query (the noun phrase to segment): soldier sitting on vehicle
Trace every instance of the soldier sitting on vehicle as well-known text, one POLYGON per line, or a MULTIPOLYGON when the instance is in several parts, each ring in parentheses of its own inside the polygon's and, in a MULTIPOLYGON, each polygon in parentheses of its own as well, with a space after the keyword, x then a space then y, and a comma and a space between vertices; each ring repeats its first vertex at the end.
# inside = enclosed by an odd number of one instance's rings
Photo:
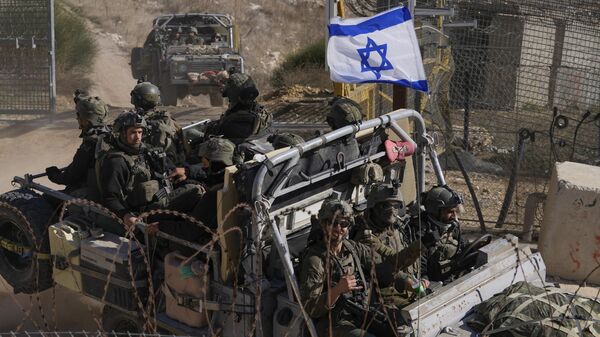
MULTIPOLYGON (((200 145, 198 154, 202 161, 202 165, 204 170, 204 178, 198 178, 206 187, 206 193, 193 211, 193 215, 211 228, 217 228, 217 223, 216 213, 217 205, 217 192, 223 187, 224 181, 225 169, 229 166, 241 163, 241 157, 237 154, 235 145, 230 140, 214 137, 200 145)), ((201 175, 195 172, 196 176, 201 175)))
POLYGON ((460 254, 465 245, 462 236, 458 216, 462 209, 463 198, 448 186, 435 186, 424 195, 422 203, 426 211, 419 214, 414 214, 408 229, 413 233, 419 232, 419 219, 421 222, 421 231, 424 228, 438 232, 440 239, 435 246, 429 249, 423 256, 421 263, 423 273, 431 281, 445 281, 456 271, 457 263, 456 259, 460 254))
POLYGON ((144 117, 148 125, 148 129, 143 140, 150 148, 163 150, 175 165, 179 168, 176 172, 182 175, 185 164, 185 153, 183 143, 182 129, 167 111, 158 109, 160 102, 160 91, 158 87, 149 82, 138 82, 131 92, 131 102, 135 107, 135 111, 144 117))
POLYGON ((185 41, 186 44, 198 45, 202 45, 204 44, 204 40, 200 37, 198 35, 198 31, 196 27, 190 27, 186 38, 185 41))
POLYGON ((82 138, 82 142, 75 154, 71 163, 65 168, 61 170, 55 166, 46 168, 46 172, 48 179, 54 183, 66 186, 65 192, 77 197, 87 197, 90 191, 86 188, 89 182, 94 181, 95 153, 96 145, 100 136, 111 131, 105 123, 108 111, 107 105, 98 97, 89 97, 79 90, 76 90, 74 99, 76 106, 76 116, 81 133, 78 137, 82 138))
MULTIPOLYGON (((142 141, 143 135, 148 129, 144 116, 131 112, 125 112, 114 121, 114 128, 115 136, 109 141, 102 143, 104 147, 98 154, 98 160, 96 173, 98 178, 102 203, 124 221, 126 228, 133 226, 138 221, 136 213, 154 209, 170 209, 182 212, 190 212, 196 205, 204 192, 198 185, 188 184, 177 187, 173 186, 173 179, 167 174, 175 168, 163 152, 148 149, 142 141)), ((116 233, 123 234, 123 229, 117 229, 116 233)))
POLYGON ((221 135, 238 145, 250 139, 259 138, 267 134, 271 126, 273 117, 265 108, 256 101, 259 93, 252 79, 249 75, 238 73, 232 73, 227 81, 223 90, 223 97, 229 98, 229 107, 219 119, 210 123, 207 127, 206 134, 213 135, 221 135))
MULTIPOLYGON (((419 257, 419 242, 415 242, 402 251, 382 255, 382 261, 378 264, 371 259, 371 250, 369 246, 345 239, 353 222, 353 212, 351 206, 346 202, 334 199, 329 199, 324 201, 318 215, 322 233, 322 238, 315 238, 310 242, 301 260, 300 285, 301 300, 311 318, 315 319, 319 336, 396 336, 395 329, 402 323, 398 312, 394 307, 383 309, 383 305, 378 300, 375 292, 371 292, 370 297, 374 302, 368 303, 370 289, 365 276, 365 272, 375 271, 376 275, 389 274, 393 271, 405 268, 414 263, 419 257), (362 327, 364 322, 372 323, 362 327)), ((425 247, 434 244, 436 239, 433 233, 428 233, 420 239, 425 247)), ((390 285, 379 283, 380 288, 390 285)))
POLYGON ((179 27, 175 30, 174 30, 170 41, 170 45, 175 45, 173 46, 185 44, 184 43, 183 39, 182 35, 181 37, 182 31, 181 27, 179 27))
MULTIPOLYGON (((357 225, 353 230, 353 240, 372 246, 373 252, 373 262, 381 263, 383 257, 401 251, 409 246, 409 242, 403 231, 405 225, 408 220, 401 192, 396 186, 383 184, 376 184, 370 189, 367 200, 367 208, 364 215, 357 217, 357 225)), ((399 269, 389 275, 395 278, 392 282, 396 285, 379 290, 386 305, 391 304, 401 308, 410 303, 410 298, 413 293, 422 291, 429 286, 429 281, 423 280, 420 285, 416 280, 413 267, 409 266, 405 269, 399 269)))

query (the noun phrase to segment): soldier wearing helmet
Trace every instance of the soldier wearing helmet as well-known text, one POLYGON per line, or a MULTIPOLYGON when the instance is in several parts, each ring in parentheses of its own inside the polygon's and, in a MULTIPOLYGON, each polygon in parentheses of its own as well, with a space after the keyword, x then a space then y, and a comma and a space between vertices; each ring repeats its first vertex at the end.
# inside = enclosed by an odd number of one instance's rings
POLYGON ((81 133, 78 137, 82 138, 82 142, 75 154, 71 163, 65 168, 61 170, 54 166, 46 168, 46 172, 49 180, 57 184, 66 185, 65 192, 81 197, 85 197, 87 193, 86 188, 89 184, 88 180, 93 178, 93 170, 95 166, 95 151, 98 138, 110 131, 105 123, 108 111, 107 105, 98 97, 90 97, 84 91, 76 90, 74 101, 76 105, 76 116, 81 133))
POLYGON ((198 31, 196 27, 190 27, 185 42, 186 44, 199 45, 205 44, 202 38, 198 36, 198 31))
MULTIPOLYGON (((373 250, 373 258, 376 263, 382 262, 382 257, 401 251, 409 246, 409 241, 403 230, 408 219, 402 195, 398 187, 381 183, 372 186, 367 197, 367 208, 362 216, 357 217, 357 225, 353 233, 354 240, 371 246, 373 250)), ((403 307, 410 303, 409 299, 413 293, 427 289, 430 283, 426 280, 417 283, 413 267, 411 266, 404 269, 390 270, 388 275, 393 276, 395 285, 380 290, 385 304, 393 304, 399 307, 403 307)))
MULTIPOLYGON (((163 150, 178 167, 183 167, 185 162, 185 154, 183 144, 183 138, 181 128, 168 112, 157 108, 160 104, 160 91, 157 86, 149 82, 138 82, 131 92, 131 102, 135 107, 135 111, 144 117, 148 125, 148 129, 144 137, 144 141, 150 148, 163 150)), ((181 169, 177 172, 181 173, 181 169)))
POLYGON ((195 207, 203 192, 197 185, 184 185, 174 188, 172 179, 168 179, 168 173, 173 171, 174 166, 163 152, 149 149, 143 142, 144 134, 149 129, 144 117, 134 112, 126 112, 118 116, 113 125, 114 136, 110 142, 103 142, 98 155, 98 164, 96 172, 100 189, 102 203, 122 219, 126 227, 132 227, 137 221, 137 213, 152 209, 171 209, 184 212, 189 212, 195 207))
POLYGON ((460 195, 449 187, 445 185, 443 186, 435 186, 423 195, 422 200, 422 204, 426 210, 419 215, 412 218, 410 228, 414 231, 418 231, 419 223, 421 224, 421 231, 424 228, 438 232, 440 237, 438 242, 424 256, 421 263, 423 272, 433 281, 444 281, 452 275, 455 261, 464 246, 458 217, 462 210, 463 199, 460 195))
MULTIPOLYGON (((374 307, 368 301, 369 283, 365 275, 370 275, 372 265, 379 279, 391 270, 406 268, 419 258, 419 243, 415 242, 405 249, 398 252, 382 254, 380 262, 373 261, 370 247, 347 238, 350 227, 355 223, 352 207, 344 201, 332 198, 324 201, 318 214, 318 222, 323 233, 322 238, 309 244, 301 260, 300 285, 300 297, 311 318, 316 321, 318 336, 348 337, 353 336, 396 336, 390 325, 398 326, 402 322, 398 321, 387 322, 379 304, 374 307), (373 323, 365 330, 361 328, 364 318, 373 323)), ((399 314, 393 306, 386 309, 391 317, 399 317, 399 314), (394 311, 398 316, 394 316, 394 311)), ((421 242, 426 246, 433 242, 430 238, 424 237, 421 242)), ((380 287, 390 286, 379 282, 380 287)))
POLYGON ((221 135, 238 145, 249 139, 258 138, 266 134, 271 126, 273 117, 263 106, 256 102, 259 92, 253 80, 249 75, 240 73, 234 73, 229 76, 223 90, 223 97, 227 97, 229 101, 229 107, 218 121, 213 122, 207 129, 209 134, 217 135, 221 135))

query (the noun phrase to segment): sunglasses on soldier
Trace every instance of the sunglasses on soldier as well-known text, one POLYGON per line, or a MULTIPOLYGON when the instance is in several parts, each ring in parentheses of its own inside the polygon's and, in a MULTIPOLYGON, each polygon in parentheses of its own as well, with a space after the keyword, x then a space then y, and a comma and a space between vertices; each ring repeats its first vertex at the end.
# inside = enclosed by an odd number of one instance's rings
POLYGON ((332 223, 332 227, 339 225, 342 228, 347 228, 351 226, 352 224, 352 222, 350 220, 346 219, 341 219, 337 220, 332 223))

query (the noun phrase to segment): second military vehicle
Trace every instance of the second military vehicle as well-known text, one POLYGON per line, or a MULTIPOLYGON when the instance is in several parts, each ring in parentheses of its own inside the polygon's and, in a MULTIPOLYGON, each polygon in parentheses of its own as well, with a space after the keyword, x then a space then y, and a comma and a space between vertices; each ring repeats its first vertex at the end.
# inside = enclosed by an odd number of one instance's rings
POLYGON ((153 21, 153 28, 142 47, 133 48, 131 55, 131 64, 132 76, 139 79, 143 77, 160 87, 162 100, 164 105, 177 105, 177 99, 190 95, 196 96, 203 94, 209 95, 212 106, 220 106, 224 103, 220 89, 219 80, 224 72, 233 69, 238 72, 244 72, 244 61, 239 52, 240 46, 232 16, 223 14, 187 13, 163 15, 156 17, 153 21))

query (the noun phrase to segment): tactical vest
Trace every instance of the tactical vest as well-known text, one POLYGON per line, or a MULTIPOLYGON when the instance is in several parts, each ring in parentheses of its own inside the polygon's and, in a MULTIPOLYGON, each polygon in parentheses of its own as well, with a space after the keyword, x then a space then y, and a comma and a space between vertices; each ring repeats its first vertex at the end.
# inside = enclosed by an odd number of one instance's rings
MULTIPOLYGON (((364 274, 360 259, 358 254, 352 243, 344 239, 343 246, 348 254, 340 258, 335 256, 330 256, 331 280, 335 283, 339 282, 339 281, 343 275, 350 274, 354 275, 357 281, 363 288, 362 290, 347 295, 350 296, 360 297, 356 300, 363 302, 367 299, 368 289, 368 284, 364 274)), ((333 285, 329 285, 325 281, 323 291, 326 292, 333 285)), ((369 303, 362 303, 367 305, 369 303)))
POLYGON ((124 160, 131 174, 130 178, 127 182, 123 192, 124 200, 131 209, 138 209, 155 201, 155 195, 160 191, 160 184, 158 180, 153 179, 152 170, 149 166, 143 153, 132 155, 128 154, 117 148, 105 137, 101 137, 98 142, 96 150, 96 176, 98 180, 98 186, 102 195, 102 185, 100 181, 100 170, 104 161, 113 158, 119 157, 124 160))
POLYGON ((143 139, 144 143, 148 144, 151 148, 163 150, 176 164, 182 164, 185 160, 184 152, 181 133, 181 127, 172 119, 167 111, 150 111, 145 117, 148 126, 148 130, 143 139))
POLYGON ((257 103, 253 103, 252 107, 236 109, 236 107, 226 112, 221 119, 220 124, 221 132, 228 138, 246 138, 252 135, 258 134, 266 130, 271 126, 273 118, 272 114, 266 110, 263 106, 257 103))

